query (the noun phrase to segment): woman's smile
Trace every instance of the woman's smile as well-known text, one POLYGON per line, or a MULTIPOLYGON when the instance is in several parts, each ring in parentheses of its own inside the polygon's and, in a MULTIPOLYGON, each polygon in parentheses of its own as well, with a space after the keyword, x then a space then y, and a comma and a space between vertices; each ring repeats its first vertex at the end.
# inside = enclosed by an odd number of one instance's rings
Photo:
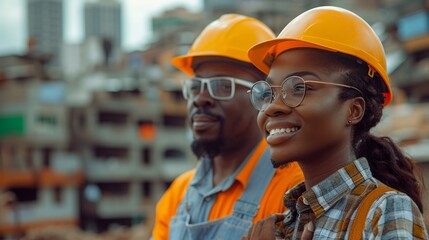
POLYGON ((285 126, 283 127, 279 127, 267 129, 266 138, 267 143, 271 145, 275 145, 280 144, 292 138, 301 128, 298 126, 285 126))

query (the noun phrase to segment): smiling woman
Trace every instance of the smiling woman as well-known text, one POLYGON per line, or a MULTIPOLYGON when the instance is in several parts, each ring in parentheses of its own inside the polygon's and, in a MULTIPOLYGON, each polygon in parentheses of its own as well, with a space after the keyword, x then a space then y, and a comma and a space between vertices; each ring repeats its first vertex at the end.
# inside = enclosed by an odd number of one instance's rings
POLYGON ((350 11, 335 7, 318 7, 303 13, 289 23, 276 39, 263 42, 252 47, 249 51, 249 56, 253 64, 269 75, 266 81, 255 83, 250 92, 253 105, 259 112, 257 119, 258 125, 270 146, 272 163, 276 167, 298 162, 306 180, 286 193, 283 200, 288 212, 283 215, 267 218, 259 222, 250 229, 248 239, 282 239, 301 239, 304 235, 304 228, 313 231, 313 239, 380 239, 392 237, 403 239, 428 239, 422 212, 422 185, 414 174, 415 166, 388 137, 381 138, 371 135, 370 131, 381 119, 383 107, 390 103, 392 96, 383 47, 376 34, 364 20, 350 11), (388 187, 370 203, 369 212, 361 218, 356 217, 357 210, 364 199, 375 189, 388 187), (364 228, 356 235, 351 236, 354 221, 364 222, 364 228))

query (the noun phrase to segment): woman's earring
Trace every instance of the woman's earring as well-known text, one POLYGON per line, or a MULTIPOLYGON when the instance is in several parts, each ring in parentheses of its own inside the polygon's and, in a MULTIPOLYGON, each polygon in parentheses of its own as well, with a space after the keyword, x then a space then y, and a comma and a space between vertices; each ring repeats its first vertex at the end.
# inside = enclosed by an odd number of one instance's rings
POLYGON ((347 123, 349 124, 347 125, 352 125, 352 121, 350 120, 349 119, 347 123))

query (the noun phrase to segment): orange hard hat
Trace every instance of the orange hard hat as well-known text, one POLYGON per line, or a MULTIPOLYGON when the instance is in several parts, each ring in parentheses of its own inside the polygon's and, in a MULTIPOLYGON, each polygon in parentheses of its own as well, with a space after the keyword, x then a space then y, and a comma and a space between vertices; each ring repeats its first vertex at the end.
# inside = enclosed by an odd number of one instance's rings
POLYGON ((345 9, 337 7, 325 6, 311 9, 301 14, 290 22, 282 31, 276 39, 266 41, 258 44, 250 49, 248 54, 253 64, 263 72, 268 73, 273 60, 281 53, 287 50, 298 48, 315 48, 334 52, 338 52, 354 56, 367 63, 369 68, 368 74, 372 77, 375 71, 380 75, 383 80, 385 88, 383 92, 385 99, 384 106, 388 105, 392 98, 392 92, 386 66, 386 59, 384 50, 381 41, 367 22, 357 15, 345 9))
POLYGON ((271 29, 259 20, 241 15, 235 14, 226 14, 209 24, 200 34, 194 42, 189 51, 186 55, 176 57, 172 59, 172 64, 184 72, 191 76, 194 75, 194 71, 192 67, 193 58, 207 56, 231 58, 242 62, 251 63, 247 53, 252 46, 263 41, 274 39, 275 36, 271 29))

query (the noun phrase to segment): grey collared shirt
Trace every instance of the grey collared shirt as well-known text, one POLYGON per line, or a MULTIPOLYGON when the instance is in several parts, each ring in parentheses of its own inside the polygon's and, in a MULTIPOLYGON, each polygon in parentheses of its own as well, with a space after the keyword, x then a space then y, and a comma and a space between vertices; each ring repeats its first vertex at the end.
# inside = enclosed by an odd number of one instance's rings
POLYGON ((232 185, 236 179, 237 176, 241 171, 246 164, 253 152, 246 157, 246 158, 236 171, 230 176, 224 179, 221 183, 216 186, 213 186, 213 165, 212 160, 207 158, 203 158, 198 164, 196 168, 196 172, 194 178, 191 180, 189 188, 193 188, 198 194, 194 194, 186 197, 193 199, 187 199, 190 205, 188 207, 189 212, 191 219, 193 223, 203 222, 207 221, 209 217, 210 211, 216 199, 217 193, 228 190, 232 185))

